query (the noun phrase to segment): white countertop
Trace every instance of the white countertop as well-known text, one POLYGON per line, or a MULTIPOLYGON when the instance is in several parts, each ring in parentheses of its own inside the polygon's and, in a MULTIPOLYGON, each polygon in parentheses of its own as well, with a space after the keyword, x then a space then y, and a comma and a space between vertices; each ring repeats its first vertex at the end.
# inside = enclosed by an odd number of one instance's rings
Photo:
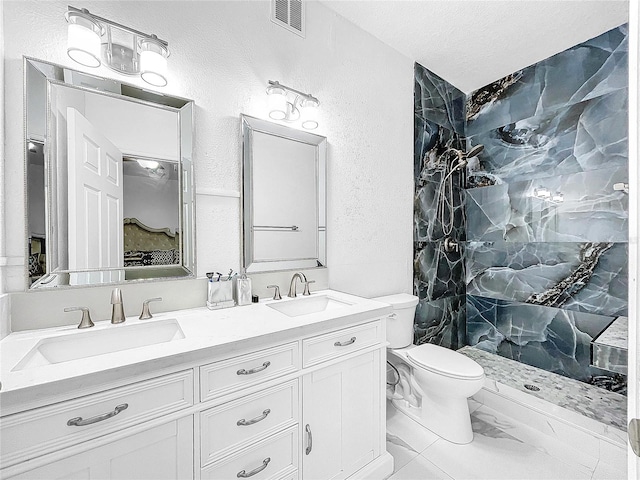
POLYGON ((122 324, 113 325, 108 321, 96 322, 93 328, 80 330, 71 326, 12 333, 0 341, 0 400, 3 415, 14 413, 21 403, 32 403, 34 396, 61 395, 69 391, 101 385, 107 382, 177 365, 196 361, 227 352, 251 346, 259 340, 264 343, 265 338, 286 332, 297 335, 313 334, 322 329, 337 328, 391 313, 390 305, 336 291, 327 290, 313 293, 312 297, 326 295, 351 304, 341 308, 292 317, 269 308, 268 304, 292 301, 292 299, 264 300, 257 304, 211 311, 205 307, 155 314, 153 319, 145 320, 129 317, 122 324), (56 336, 69 336, 109 329, 126 328, 132 325, 159 321, 176 318, 186 338, 177 340, 69 361, 17 370, 13 370, 23 357, 43 339, 56 336))

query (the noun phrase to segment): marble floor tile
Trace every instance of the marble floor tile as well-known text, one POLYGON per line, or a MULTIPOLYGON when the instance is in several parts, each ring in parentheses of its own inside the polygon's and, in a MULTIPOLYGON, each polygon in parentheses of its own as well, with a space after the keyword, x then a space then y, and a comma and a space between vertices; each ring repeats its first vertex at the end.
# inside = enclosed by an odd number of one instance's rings
POLYGON ((596 467, 591 480, 626 480, 627 476, 626 469, 621 469, 616 467, 600 461, 596 467))
POLYGON ((474 431, 474 441, 467 445, 456 445, 441 439, 388 404, 387 417, 388 430, 387 437, 387 448, 397 462, 390 480, 425 480, 429 479, 462 480, 468 479, 489 480, 507 479, 554 480, 590 480, 617 480, 616 475, 625 473, 615 466, 598 463, 597 458, 583 453, 560 441, 485 406, 473 406, 472 423, 474 431))
POLYGON ((598 454, 588 454, 588 450, 575 448, 576 442, 568 443, 552 436, 545 434, 534 428, 485 406, 475 411, 472 415, 472 425, 476 434, 482 434, 483 425, 488 424, 522 442, 533 447, 538 451, 572 466, 588 475, 592 473, 598 463, 598 454))
POLYGON ((424 457, 419 455, 405 466, 391 476, 388 480, 454 480, 450 476, 424 457))
POLYGON ((414 459, 431 444, 438 440, 438 436, 423 427, 396 409, 387 401, 387 450, 394 458, 394 473, 398 471, 414 459))

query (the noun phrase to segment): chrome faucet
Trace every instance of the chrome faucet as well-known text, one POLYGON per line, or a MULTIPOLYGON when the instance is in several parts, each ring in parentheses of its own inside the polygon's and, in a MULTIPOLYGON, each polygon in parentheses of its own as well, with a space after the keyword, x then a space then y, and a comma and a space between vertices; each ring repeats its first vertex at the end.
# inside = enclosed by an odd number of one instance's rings
POLYGON ((156 297, 144 301, 143 304, 142 311, 139 317, 140 320, 148 319, 153 318, 153 316, 150 311, 149 308, 149 303, 152 302, 162 301, 162 297, 156 297))
POLYGON ((89 308, 87 307, 67 307, 63 310, 66 312, 77 311, 82 311, 82 318, 80 323, 77 328, 80 329, 89 328, 94 326, 93 322, 90 315, 89 308))
POLYGON ((290 285, 289 294, 288 292, 288 297, 294 298, 297 296, 296 291, 296 279, 299 279, 301 283, 305 284, 307 280, 304 274, 300 272, 298 272, 293 274, 290 285))
POLYGON ((111 324, 117 324, 125 322, 125 317, 122 296, 121 290, 118 288, 114 288, 111 294, 112 313, 111 320, 111 324))

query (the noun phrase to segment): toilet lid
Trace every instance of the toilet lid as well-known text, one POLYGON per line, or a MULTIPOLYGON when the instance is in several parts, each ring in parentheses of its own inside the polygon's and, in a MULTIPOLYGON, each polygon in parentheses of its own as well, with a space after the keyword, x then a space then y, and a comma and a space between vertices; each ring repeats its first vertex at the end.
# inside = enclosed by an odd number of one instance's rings
POLYGON ((423 344, 407 350, 407 356, 418 365, 430 371, 452 377, 474 379, 481 378, 484 374, 484 369, 478 363, 464 355, 455 351, 433 344, 423 344))

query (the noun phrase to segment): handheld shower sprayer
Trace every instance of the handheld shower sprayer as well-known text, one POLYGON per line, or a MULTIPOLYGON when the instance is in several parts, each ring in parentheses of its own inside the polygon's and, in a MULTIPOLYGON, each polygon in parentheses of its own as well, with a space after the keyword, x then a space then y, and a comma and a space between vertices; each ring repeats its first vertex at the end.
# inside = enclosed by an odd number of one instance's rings
POLYGON ((480 144, 473 147, 469 151, 464 154, 465 158, 469 158, 474 157, 481 153, 484 149, 483 145, 480 144))
MULTIPOLYGON (((452 152, 456 155, 457 159, 453 159, 450 164, 445 163, 444 170, 445 174, 442 175, 437 193, 437 215, 442 225, 442 229, 445 236, 450 235, 453 230, 454 220, 453 174, 465 168, 468 163, 468 159, 477 156, 484 150, 484 146, 479 144, 473 147, 467 152, 453 148, 449 148, 440 156, 446 158, 448 153, 452 152)), ((461 181, 464 182, 464 175, 461 181)))

